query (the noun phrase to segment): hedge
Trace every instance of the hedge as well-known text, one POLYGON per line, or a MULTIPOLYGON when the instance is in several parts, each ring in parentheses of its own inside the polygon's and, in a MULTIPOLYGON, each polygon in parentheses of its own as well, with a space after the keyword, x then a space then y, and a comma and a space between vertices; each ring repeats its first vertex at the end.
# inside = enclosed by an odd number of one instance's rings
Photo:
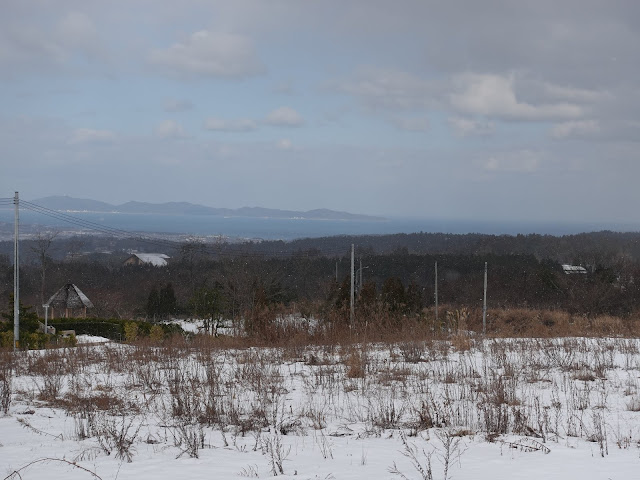
POLYGON ((77 335, 85 334, 89 335, 105 337, 115 341, 123 341, 125 338, 125 324, 134 323, 138 326, 138 336, 148 336, 153 325, 160 325, 167 336, 177 333, 181 334, 184 333, 182 329, 179 325, 171 324, 155 324, 143 321, 116 319, 112 318, 108 319, 104 318, 71 318, 67 319, 63 318, 57 319, 49 319, 48 324, 56 328, 57 334, 62 330, 74 330, 77 335))

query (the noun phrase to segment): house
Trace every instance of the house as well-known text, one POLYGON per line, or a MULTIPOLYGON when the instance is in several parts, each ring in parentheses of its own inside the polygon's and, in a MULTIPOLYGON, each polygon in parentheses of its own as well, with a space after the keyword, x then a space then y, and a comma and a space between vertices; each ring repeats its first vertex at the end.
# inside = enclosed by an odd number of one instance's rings
POLYGON ((158 267, 163 267, 167 265, 167 261, 170 257, 168 255, 157 253, 134 253, 124 261, 122 265, 150 265, 158 267))
POLYGON ((50 309, 50 318, 55 318, 56 310, 58 313, 58 318, 64 318, 79 317, 86 318, 87 308, 93 308, 93 304, 85 294, 74 284, 68 283, 57 291, 47 302, 50 309))
POLYGON ((584 267, 580 266, 575 266, 566 264, 562 264, 562 268, 565 274, 569 275, 576 274, 587 274, 587 270, 584 267))

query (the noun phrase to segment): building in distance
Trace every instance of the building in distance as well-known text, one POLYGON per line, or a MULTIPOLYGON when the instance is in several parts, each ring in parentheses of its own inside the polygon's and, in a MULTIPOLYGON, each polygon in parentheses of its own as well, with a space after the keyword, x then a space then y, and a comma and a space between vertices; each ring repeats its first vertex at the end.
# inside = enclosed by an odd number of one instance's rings
POLYGON ((159 253, 134 253, 123 262, 124 265, 131 265, 135 266, 144 265, 151 265, 157 267, 163 267, 167 265, 167 261, 170 257, 168 255, 159 253))

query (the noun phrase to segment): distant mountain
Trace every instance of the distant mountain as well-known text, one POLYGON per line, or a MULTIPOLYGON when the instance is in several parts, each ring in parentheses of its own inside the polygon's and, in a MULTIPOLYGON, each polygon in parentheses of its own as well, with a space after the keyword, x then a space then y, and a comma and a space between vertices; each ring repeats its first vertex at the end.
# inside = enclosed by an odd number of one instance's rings
POLYGON ((157 204, 132 201, 119 205, 114 205, 89 199, 80 199, 67 196, 51 196, 34 200, 31 202, 47 208, 60 211, 80 211, 126 213, 151 214, 180 214, 225 216, 290 219, 295 218, 321 220, 345 220, 378 221, 385 220, 385 218, 324 209, 318 209, 307 211, 298 211, 271 209, 256 207, 243 207, 238 209, 216 208, 185 202, 172 202, 157 204))
POLYGON ((151 213, 174 214, 216 215, 228 215, 233 210, 221 209, 217 209, 200 205, 193 204, 186 202, 171 202, 159 204, 155 204, 143 202, 131 201, 115 207, 118 212, 127 213, 151 213))
POLYGON ((108 212, 116 210, 116 207, 107 203, 88 199, 79 199, 66 196, 51 196, 31 201, 31 202, 50 209, 62 211, 85 211, 108 212))

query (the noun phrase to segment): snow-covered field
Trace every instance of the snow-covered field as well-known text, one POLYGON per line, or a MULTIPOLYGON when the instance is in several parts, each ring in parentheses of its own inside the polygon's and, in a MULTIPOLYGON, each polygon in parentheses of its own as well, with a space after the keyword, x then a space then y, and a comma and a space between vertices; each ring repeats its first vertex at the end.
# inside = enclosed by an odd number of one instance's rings
POLYGON ((81 334, 83 335, 79 335, 75 338, 77 339, 77 343, 81 344, 85 344, 106 343, 111 341, 111 340, 105 337, 104 337, 89 335, 81 334))
POLYGON ((263 478, 278 476, 306 479, 429 479, 514 479, 571 478, 588 479, 639 479, 640 463, 640 341, 633 339, 519 339, 432 341, 390 345, 305 347, 219 350, 212 341, 156 347, 107 344, 20 354, 12 362, 10 353, 0 355, 0 478, 50 479, 263 478), (8 413, 2 416, 2 405, 10 398, 8 413))

